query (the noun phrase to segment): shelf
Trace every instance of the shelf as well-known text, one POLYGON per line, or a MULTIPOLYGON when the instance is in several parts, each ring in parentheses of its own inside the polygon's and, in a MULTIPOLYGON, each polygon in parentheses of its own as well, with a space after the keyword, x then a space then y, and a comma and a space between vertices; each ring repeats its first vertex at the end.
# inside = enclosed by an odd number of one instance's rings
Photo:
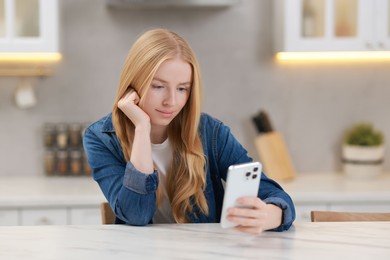
POLYGON ((53 74, 55 66, 61 61, 62 57, 61 53, 0 53, 0 76, 7 76, 11 77, 24 76, 49 76, 53 74))
POLYGON ((238 4, 241 0, 106 0, 106 6, 118 9, 119 8, 129 9, 136 8, 141 9, 168 8, 219 8, 232 6, 238 4))

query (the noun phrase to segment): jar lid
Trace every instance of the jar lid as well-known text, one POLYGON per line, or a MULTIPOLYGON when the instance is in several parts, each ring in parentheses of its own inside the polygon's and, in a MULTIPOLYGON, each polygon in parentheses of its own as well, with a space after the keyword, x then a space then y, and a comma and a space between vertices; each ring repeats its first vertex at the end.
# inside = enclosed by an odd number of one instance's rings
POLYGON ((58 123, 56 127, 57 129, 57 131, 62 132, 67 131, 67 127, 68 128, 66 123, 58 123))
POLYGON ((64 159, 68 157, 68 152, 65 150, 58 150, 57 153, 57 157, 61 159, 64 159))
POLYGON ((81 151, 79 150, 73 150, 71 151, 70 152, 70 156, 73 157, 79 157, 77 158, 81 157, 81 151))
POLYGON ((48 132, 50 132, 55 131, 55 127, 56 128, 54 123, 47 122, 45 123, 44 124, 44 130, 48 132))
POLYGON ((76 131, 80 131, 81 129, 81 124, 79 123, 71 123, 69 127, 71 130, 76 131))

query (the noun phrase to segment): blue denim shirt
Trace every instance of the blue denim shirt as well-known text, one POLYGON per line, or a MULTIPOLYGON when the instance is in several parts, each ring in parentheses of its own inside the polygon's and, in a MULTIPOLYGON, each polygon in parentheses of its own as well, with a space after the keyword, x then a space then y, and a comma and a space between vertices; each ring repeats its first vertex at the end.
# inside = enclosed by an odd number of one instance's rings
MULTIPOLYGON (((89 164, 92 168, 93 178, 97 182, 117 217, 116 223, 124 223, 132 225, 145 225, 151 222, 156 209, 156 192, 158 185, 158 175, 156 171, 149 175, 142 173, 135 168, 130 161, 126 161, 121 147, 113 126, 111 113, 91 125, 85 130, 83 141, 89 164)), ((247 152, 231 133, 229 128, 218 120, 206 114, 202 114, 199 127, 200 134, 206 159, 206 169, 207 179, 204 193, 209 207, 209 214, 204 216, 196 205, 193 212, 188 214, 189 220, 193 223, 216 223, 220 221, 224 191, 222 180, 226 180, 227 170, 230 165, 248 162, 252 161, 247 152)), ((283 211, 283 223, 275 231, 288 230, 295 218, 295 211, 293 203, 289 195, 274 181, 269 179, 263 172, 258 197, 264 201, 279 206, 283 211)))

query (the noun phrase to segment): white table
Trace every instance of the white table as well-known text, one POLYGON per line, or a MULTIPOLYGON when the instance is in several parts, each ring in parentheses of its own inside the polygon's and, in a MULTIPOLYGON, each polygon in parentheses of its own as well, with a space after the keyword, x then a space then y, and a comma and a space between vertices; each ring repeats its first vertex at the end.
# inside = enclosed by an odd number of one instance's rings
POLYGON ((31 260, 42 259, 91 259, 95 260, 104 259, 196 259, 341 259, 390 259, 390 222, 340 222, 338 223, 296 223, 288 232, 265 232, 257 236, 244 234, 231 230, 225 230, 220 228, 219 224, 186 224, 180 225, 172 224, 150 225, 143 227, 139 227, 120 225, 73 226, 28 226, 0 227, 0 259, 26 259, 31 260))

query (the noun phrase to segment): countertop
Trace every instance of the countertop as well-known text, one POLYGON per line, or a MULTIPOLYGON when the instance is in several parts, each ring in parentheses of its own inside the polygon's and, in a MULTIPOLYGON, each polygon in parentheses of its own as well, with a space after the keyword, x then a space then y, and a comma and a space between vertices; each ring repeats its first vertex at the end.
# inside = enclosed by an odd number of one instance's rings
POLYGON ((384 173, 375 178, 366 179, 360 178, 350 178, 340 173, 307 173, 305 174, 298 174, 294 180, 288 181, 280 181, 281 186, 288 192, 295 202, 330 202, 328 201, 337 202, 390 202, 390 173, 384 173))
POLYGON ((0 177, 0 207, 6 207, 10 208, 15 207, 44 206, 61 206, 94 205, 98 206, 102 202, 106 201, 97 183, 90 177, 72 177, 68 176, 64 177, 55 176, 51 177, 0 177))
POLYGON ((219 224, 170 224, 150 225, 142 227, 119 225, 74 226, 38 226, 0 227, 0 238, 1 244, 0 259, 26 259, 30 260, 41 259, 92 259, 96 260, 103 259, 171 259, 298 259, 373 259, 377 260, 390 259, 390 222, 345 222, 309 223, 297 223, 287 232, 265 232, 259 235, 250 235, 220 228, 219 224))
MULTIPOLYGON (((97 205, 106 200, 101 191, 98 185, 90 176, 74 177, 70 176, 36 177, 3 177, 0 177, 0 207, 57 206, 97 205)), ((288 192, 296 203, 303 202, 354 202, 390 202, 390 173, 382 174, 380 177, 371 179, 355 179, 349 178, 339 173, 312 173, 308 174, 298 174, 294 180, 290 181, 280 181, 281 186, 288 192)))

